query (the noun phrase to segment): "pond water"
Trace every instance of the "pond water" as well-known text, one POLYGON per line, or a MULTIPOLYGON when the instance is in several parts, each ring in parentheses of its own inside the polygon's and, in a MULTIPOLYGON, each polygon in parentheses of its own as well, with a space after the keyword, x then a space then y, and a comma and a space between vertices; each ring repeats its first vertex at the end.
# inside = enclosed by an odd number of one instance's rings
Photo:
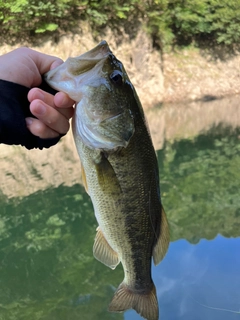
MULTIPOLYGON (((240 319, 240 128, 240 116, 239 97, 206 103, 197 103, 186 106, 166 106, 150 110, 147 114, 158 156, 161 184, 162 200, 169 220, 171 231, 171 243, 166 257, 157 267, 153 267, 153 278, 157 288, 160 311, 160 319, 165 320, 210 320, 240 319)), ((81 185, 79 164, 73 145, 67 140, 46 151, 34 150, 30 152, 18 147, 0 146, 0 172, 1 176, 0 205, 0 320, 77 320, 114 319, 137 320, 143 319, 132 310, 120 314, 108 313, 107 307, 118 284, 122 281, 123 273, 121 264, 113 271, 94 259, 91 251, 97 226, 91 202, 81 185)))

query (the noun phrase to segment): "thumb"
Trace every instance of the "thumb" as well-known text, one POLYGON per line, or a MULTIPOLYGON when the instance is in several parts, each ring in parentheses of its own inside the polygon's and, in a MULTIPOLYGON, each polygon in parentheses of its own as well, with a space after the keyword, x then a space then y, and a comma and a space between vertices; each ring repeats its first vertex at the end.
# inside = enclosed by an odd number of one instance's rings
POLYGON ((51 69, 55 68, 59 65, 63 63, 63 60, 57 57, 45 54, 31 49, 29 52, 29 56, 33 61, 38 69, 38 70, 41 76, 42 75, 51 69))

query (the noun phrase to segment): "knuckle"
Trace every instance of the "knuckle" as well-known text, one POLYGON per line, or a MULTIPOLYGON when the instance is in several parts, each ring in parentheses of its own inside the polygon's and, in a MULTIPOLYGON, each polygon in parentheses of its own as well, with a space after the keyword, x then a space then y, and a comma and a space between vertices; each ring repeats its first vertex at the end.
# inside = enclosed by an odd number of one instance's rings
POLYGON ((27 55, 26 56, 33 50, 25 46, 23 46, 17 49, 19 54, 23 55, 27 55))

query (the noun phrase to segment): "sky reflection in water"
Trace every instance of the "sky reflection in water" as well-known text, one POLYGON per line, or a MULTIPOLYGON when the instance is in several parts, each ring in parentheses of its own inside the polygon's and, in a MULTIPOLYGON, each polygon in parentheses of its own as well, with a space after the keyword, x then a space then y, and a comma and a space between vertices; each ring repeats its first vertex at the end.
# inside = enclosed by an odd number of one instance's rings
MULTIPOLYGON (((160 304, 160 318, 164 320, 174 320, 178 319, 191 320, 202 320, 206 319, 217 320, 230 320, 239 319, 240 315, 240 257, 239 253, 240 243, 240 238, 232 239, 228 239, 219 235, 213 240, 201 240, 197 245, 191 244, 185 240, 179 240, 171 243, 168 253, 164 261, 160 265, 153 269, 153 277, 157 287, 159 304, 160 304), (225 309, 230 311, 211 309, 213 308, 225 309), (231 312, 233 311, 239 312, 239 314, 231 312)), ((142 319, 132 311, 128 311, 123 319, 130 320, 142 319)))

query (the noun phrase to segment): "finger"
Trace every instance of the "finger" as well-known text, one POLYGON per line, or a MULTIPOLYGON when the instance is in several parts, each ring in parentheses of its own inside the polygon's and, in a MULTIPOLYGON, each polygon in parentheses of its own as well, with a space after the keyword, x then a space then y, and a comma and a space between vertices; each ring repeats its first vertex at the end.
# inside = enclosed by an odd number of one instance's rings
POLYGON ((68 119, 70 119, 73 115, 74 110, 73 107, 74 101, 68 97, 65 93, 59 92, 59 96, 58 93, 55 95, 58 95, 56 102, 55 100, 55 96, 44 91, 38 88, 34 88, 30 90, 28 94, 28 98, 29 102, 33 102, 35 100, 40 100, 46 103, 47 105, 57 109, 57 111, 61 113, 63 115, 68 119))
POLYGON ((30 90, 28 94, 28 98, 29 102, 33 102, 32 101, 37 99, 42 101, 49 105, 49 106, 54 107, 55 107, 54 100, 54 96, 51 94, 38 88, 34 88, 30 90))
POLYGON ((43 101, 39 100, 33 100, 30 105, 30 109, 31 113, 44 123, 47 126, 60 134, 65 134, 69 129, 69 122, 67 118, 57 110, 46 104, 43 101))
POLYGON ((44 124, 44 123, 37 119, 31 118, 26 118, 26 124, 30 132, 34 135, 39 137, 43 139, 46 139, 55 138, 59 136, 59 133, 53 130, 44 124))
POLYGON ((74 108, 72 107, 70 108, 56 108, 57 111, 64 116, 67 120, 71 119, 74 113, 74 108))
POLYGON ((66 93, 62 92, 57 92, 54 97, 54 102, 55 106, 59 107, 60 108, 67 108, 73 106, 75 103, 75 101, 70 98, 66 93))
POLYGON ((41 75, 45 73, 51 69, 63 63, 63 60, 57 57, 49 55, 30 49, 29 54, 29 55, 36 65, 41 75))
POLYGON ((51 94, 38 88, 33 88, 29 91, 28 96, 29 103, 36 99, 40 99, 41 100, 47 104, 53 107, 64 108, 71 108, 75 103, 75 101, 70 98, 69 97, 68 95, 62 92, 57 92, 54 96, 51 94))
POLYGON ((56 60, 51 64, 50 69, 51 70, 57 67, 63 63, 64 61, 62 59, 58 58, 58 60, 56 60))

